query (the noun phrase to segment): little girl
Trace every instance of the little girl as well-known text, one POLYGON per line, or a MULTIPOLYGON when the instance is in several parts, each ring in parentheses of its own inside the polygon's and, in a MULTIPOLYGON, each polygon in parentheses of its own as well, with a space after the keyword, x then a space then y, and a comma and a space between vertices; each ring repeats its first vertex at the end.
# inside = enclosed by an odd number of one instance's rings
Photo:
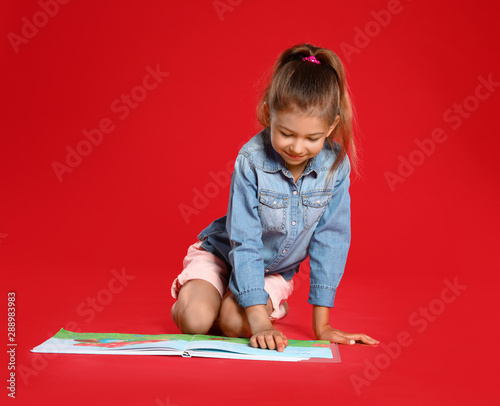
POLYGON ((317 339, 346 344, 354 344, 356 340, 368 344, 378 344, 376 340, 364 334, 353 334, 334 329, 329 324, 329 310, 333 307, 336 290, 343 274, 350 243, 350 162, 347 151, 355 163, 355 152, 352 127, 352 110, 342 63, 333 51, 302 43, 284 51, 276 62, 271 80, 258 106, 258 121, 264 128, 240 149, 232 176, 227 215, 216 220, 200 233, 197 242, 190 247, 184 261, 184 269, 172 284, 172 296, 177 299, 172 308, 172 319, 183 333, 206 334, 217 319, 223 333, 231 337, 251 337, 251 346, 282 351, 288 344, 287 337, 272 324, 288 313, 287 299, 293 290, 293 277, 302 262, 309 256, 310 266, 310 289, 308 303, 313 305, 313 330, 317 339))

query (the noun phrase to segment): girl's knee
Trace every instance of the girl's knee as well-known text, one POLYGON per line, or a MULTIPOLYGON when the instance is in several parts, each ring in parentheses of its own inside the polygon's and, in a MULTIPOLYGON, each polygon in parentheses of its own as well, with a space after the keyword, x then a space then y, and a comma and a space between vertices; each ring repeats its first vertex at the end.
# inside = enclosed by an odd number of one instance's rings
POLYGON ((212 310, 200 304, 180 303, 178 300, 172 307, 172 317, 175 323, 183 334, 206 334, 212 326, 217 316, 212 310))
POLYGON ((177 301, 172 307, 172 318, 180 330, 186 334, 206 334, 209 330, 218 316, 221 300, 218 291, 208 282, 201 280, 193 280, 187 282, 180 290, 177 301))
POLYGON ((219 319, 219 326, 224 334, 229 337, 247 337, 251 336, 250 326, 249 325, 244 312, 244 309, 240 307, 233 295, 225 299, 222 303, 219 319))

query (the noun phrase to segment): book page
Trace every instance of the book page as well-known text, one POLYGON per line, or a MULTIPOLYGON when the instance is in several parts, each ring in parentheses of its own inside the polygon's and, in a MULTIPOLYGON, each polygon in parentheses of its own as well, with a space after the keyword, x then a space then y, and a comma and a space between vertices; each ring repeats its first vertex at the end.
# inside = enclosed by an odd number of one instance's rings
POLYGON ((241 355, 245 355, 247 359, 251 358, 260 359, 293 358, 297 360, 303 360, 313 358, 333 359, 332 352, 329 341, 317 341, 289 340, 289 344, 282 353, 274 350, 255 348, 250 345, 250 339, 246 338, 233 338, 214 336, 200 335, 196 335, 189 345, 186 349, 186 353, 195 354, 202 357, 203 353, 214 353, 212 352, 225 353, 225 358, 241 358, 241 355))
POLYGON ((152 355, 162 355, 171 352, 175 355, 181 355, 193 337, 192 335, 176 334, 154 335, 125 334, 113 333, 77 333, 61 329, 57 334, 32 350, 32 352, 62 353, 105 354, 125 354, 140 355, 146 352, 152 355))

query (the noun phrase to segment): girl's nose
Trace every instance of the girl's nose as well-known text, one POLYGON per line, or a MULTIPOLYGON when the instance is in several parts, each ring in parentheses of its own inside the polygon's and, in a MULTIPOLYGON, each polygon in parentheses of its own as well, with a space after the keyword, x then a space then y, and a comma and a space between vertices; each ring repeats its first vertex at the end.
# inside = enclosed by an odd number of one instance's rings
POLYGON ((291 145, 291 152, 293 155, 300 156, 304 154, 303 145, 302 143, 297 142, 291 145))

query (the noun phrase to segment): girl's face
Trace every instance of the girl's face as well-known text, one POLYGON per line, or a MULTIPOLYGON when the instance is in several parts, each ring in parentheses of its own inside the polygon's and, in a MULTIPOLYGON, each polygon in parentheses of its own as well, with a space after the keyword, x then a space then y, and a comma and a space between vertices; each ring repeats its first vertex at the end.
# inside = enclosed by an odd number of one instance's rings
POLYGON ((285 112, 275 113, 271 115, 271 142, 273 147, 276 151, 285 161, 290 171, 297 176, 301 174, 305 168, 309 160, 319 154, 323 147, 326 139, 333 130, 339 121, 339 116, 332 126, 328 126, 325 122, 314 116, 308 116, 300 112, 291 111, 285 112))

